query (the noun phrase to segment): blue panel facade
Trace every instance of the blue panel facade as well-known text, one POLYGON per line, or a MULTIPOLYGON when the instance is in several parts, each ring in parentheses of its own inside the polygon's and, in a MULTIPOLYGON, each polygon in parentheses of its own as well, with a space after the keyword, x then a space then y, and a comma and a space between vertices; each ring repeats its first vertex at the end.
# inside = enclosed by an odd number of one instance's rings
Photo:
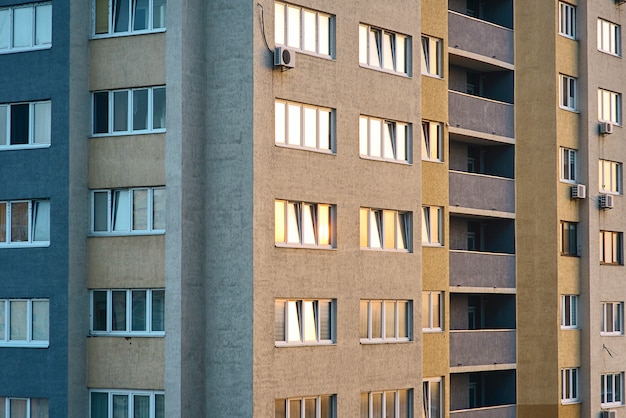
MULTIPOLYGON (((52 10, 52 47, 48 49, 16 53, 0 54, 0 104, 44 100, 51 100, 51 144, 49 148, 0 151, 0 200, 49 198, 51 203, 50 218, 50 246, 46 248, 0 248, 0 298, 48 298, 50 303, 49 349, 23 348, 0 348, 0 396, 49 398, 49 417, 67 417, 68 359, 68 236, 69 110, 69 1, 55 1, 52 10)), ((14 0, 0 0, 0 7, 32 3, 32 1, 14 0)))

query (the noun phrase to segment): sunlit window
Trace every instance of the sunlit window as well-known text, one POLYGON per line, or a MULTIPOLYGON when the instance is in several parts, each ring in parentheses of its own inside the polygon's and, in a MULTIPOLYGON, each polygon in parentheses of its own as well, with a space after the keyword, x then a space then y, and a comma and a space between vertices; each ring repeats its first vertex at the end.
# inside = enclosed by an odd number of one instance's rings
POLYGON ((624 380, 624 372, 618 372, 614 373, 601 374, 601 406, 604 407, 623 405, 624 401, 623 397, 624 386, 623 388, 624 380))
POLYGON ((623 264, 623 236, 622 232, 610 231, 603 231, 605 230, 599 232, 600 241, 600 262, 604 264, 615 264, 619 265, 623 264))
POLYGON ((442 47, 443 41, 440 39, 422 35, 421 42, 422 40, 422 64, 421 68, 422 74, 425 74, 439 77, 443 77, 442 62, 442 47))
POLYGON ((442 292, 424 291, 426 292, 422 292, 422 329, 425 331, 442 331, 442 311, 443 307, 442 298, 442 292))
POLYGON ((561 295, 561 329, 578 329, 578 295, 561 295))
POLYGON ((95 35, 126 35, 134 33, 144 33, 154 31, 160 31, 165 29, 166 21, 166 0, 93 0, 94 14, 94 26, 93 30, 95 35))
POLYGON ((392 210, 365 208, 360 208, 360 244, 361 248, 388 250, 392 250, 411 251, 411 213, 392 210))
POLYGON ((334 152, 334 113, 333 109, 299 103, 280 100, 275 100, 275 141, 276 145, 300 148, 313 151, 328 152, 334 152))
POLYGON ((602 314, 601 335, 622 335, 624 332, 623 326, 624 318, 624 302, 601 302, 602 314))
POLYGON ((598 89, 598 119, 601 121, 610 122, 616 124, 621 124, 621 95, 622 94, 602 89, 598 89))
POLYGON ((333 343, 335 322, 334 313, 334 300, 327 299, 313 300, 299 300, 277 299, 275 302, 275 340, 278 345, 286 344, 290 345, 313 344, 326 344, 333 343))
POLYGON ((442 245, 443 241, 442 236, 442 231, 443 227, 442 223, 443 219, 442 215, 443 211, 443 207, 437 207, 423 206, 422 227, 422 243, 430 245, 442 245))
POLYGON ((361 392, 361 409, 360 418, 378 418, 385 417, 412 418, 413 393, 413 389, 402 389, 400 390, 392 390, 365 392, 361 392))
POLYGON ((360 300, 360 336, 361 342, 389 342, 408 341, 411 339, 412 317, 412 306, 411 301, 405 300, 360 300))
POLYGON ((567 38, 576 39, 576 7, 572 5, 563 2, 559 2, 559 34, 567 38))
POLYGON ((620 194, 622 191, 622 164, 618 162, 603 160, 599 160, 599 188, 600 192, 607 193, 620 194))
POLYGON ((334 219, 335 205, 277 200, 275 202, 275 242, 277 245, 333 248, 335 246, 334 219))
POLYGON ((602 19, 598 19, 597 24, 597 46, 598 50, 609 54, 620 56, 621 54, 621 26, 602 19))
POLYGON ((428 379, 423 381, 423 404, 422 409, 424 418, 443 418, 443 383, 441 378, 435 378, 433 379, 428 379))
POLYGON ((405 123, 365 116, 360 116, 360 155, 364 157, 401 162, 410 162, 411 139, 410 130, 410 125, 405 123))
POLYGON ((328 14, 294 5, 279 2, 275 2, 275 14, 274 18, 275 24, 275 44, 281 45, 300 50, 307 53, 330 57, 334 54, 334 23, 335 17, 328 14))
POLYGON ((310 396, 299 398, 275 399, 275 418, 299 418, 303 417, 320 418, 336 418, 336 395, 324 395, 320 396, 310 396))
POLYGON ((422 138, 422 159, 429 161, 443 161, 443 124, 438 122, 422 121, 422 130, 421 134, 422 138))
POLYGON ((361 65, 401 74, 410 75, 410 53, 411 47, 410 37, 367 25, 361 24, 359 27, 359 61, 361 65))

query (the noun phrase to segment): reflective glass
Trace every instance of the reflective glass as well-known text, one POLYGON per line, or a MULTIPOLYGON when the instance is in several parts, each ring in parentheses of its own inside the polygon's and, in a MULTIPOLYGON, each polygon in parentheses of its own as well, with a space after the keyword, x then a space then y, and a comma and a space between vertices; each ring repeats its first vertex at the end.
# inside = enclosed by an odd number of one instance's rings
POLYGON ((32 45, 33 37, 33 7, 22 7, 13 9, 13 48, 28 47, 32 45))
POLYGON ((35 45, 40 45, 51 44, 52 40, 52 4, 37 6, 35 11, 36 15, 36 22, 35 45))

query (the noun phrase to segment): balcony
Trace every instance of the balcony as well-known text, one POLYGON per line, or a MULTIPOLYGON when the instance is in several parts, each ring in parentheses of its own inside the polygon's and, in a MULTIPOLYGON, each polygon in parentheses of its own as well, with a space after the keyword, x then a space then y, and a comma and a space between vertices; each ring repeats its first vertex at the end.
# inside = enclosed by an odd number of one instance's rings
POLYGON ((477 366, 483 365, 504 364, 512 364, 516 363, 516 330, 472 330, 454 331, 450 330, 450 363, 451 367, 477 366))
POLYGON ((515 184, 514 180, 500 177, 471 173, 454 171, 450 171, 449 176, 450 207, 451 206, 515 213, 515 184))
POLYGON ((503 137, 514 138, 514 105, 509 103, 485 98, 465 93, 459 91, 449 90, 449 122, 450 126, 503 137))
POLYGON ((462 410, 450 411, 451 418, 516 418, 516 405, 504 405, 489 407, 478 408, 462 410))
POLYGON ((450 287, 461 286, 469 287, 516 288, 515 267, 515 255, 511 254, 503 254, 472 251, 461 251, 451 250, 449 254, 450 272, 450 287))
POLYGON ((448 16, 449 21, 448 26, 448 33, 449 37, 448 44, 451 47, 501 61, 513 65, 514 61, 514 32, 510 29, 488 22, 459 13, 453 11, 449 11, 448 16))

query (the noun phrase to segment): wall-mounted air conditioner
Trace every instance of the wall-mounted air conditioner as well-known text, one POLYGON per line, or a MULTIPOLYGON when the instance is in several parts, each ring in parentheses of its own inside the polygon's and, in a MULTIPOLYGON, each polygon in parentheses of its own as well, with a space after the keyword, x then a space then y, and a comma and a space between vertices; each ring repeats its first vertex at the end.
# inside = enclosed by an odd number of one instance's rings
POLYGON ((578 185, 573 185, 571 188, 571 195, 572 199, 585 199, 586 197, 586 186, 582 184, 576 184, 578 185))
POLYGON ((607 410, 603 410, 602 413, 602 418, 616 418, 616 412, 614 411, 607 410))
POLYGON ((277 47, 274 52, 274 65, 284 68, 295 68, 295 60, 296 54, 295 50, 289 48, 281 47, 277 47))
POLYGON ((614 195, 602 194, 599 198, 599 202, 600 208, 605 209, 610 209, 614 208, 614 195))
POLYGON ((613 132, 613 124, 610 122, 601 122, 599 126, 600 133, 603 135, 612 134, 613 132))

